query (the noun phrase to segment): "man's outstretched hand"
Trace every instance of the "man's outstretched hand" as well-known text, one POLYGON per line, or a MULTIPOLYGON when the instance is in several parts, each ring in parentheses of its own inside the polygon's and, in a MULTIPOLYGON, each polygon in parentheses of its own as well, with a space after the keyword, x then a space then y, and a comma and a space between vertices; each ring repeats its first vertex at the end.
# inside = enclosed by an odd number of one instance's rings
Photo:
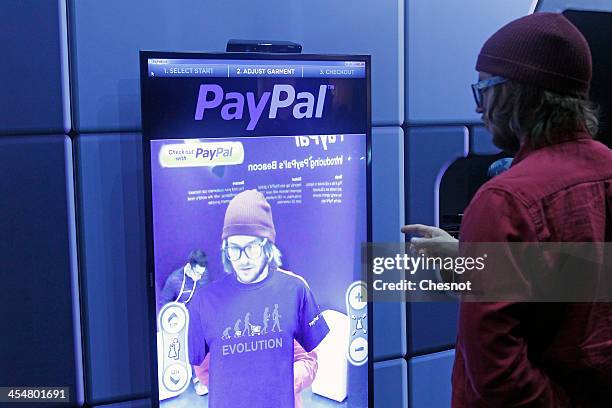
POLYGON ((401 228, 401 232, 407 234, 419 235, 418 237, 414 237, 410 239, 411 249, 415 252, 430 257, 454 257, 458 256, 458 240, 445 231, 436 227, 419 224, 410 224, 401 228))

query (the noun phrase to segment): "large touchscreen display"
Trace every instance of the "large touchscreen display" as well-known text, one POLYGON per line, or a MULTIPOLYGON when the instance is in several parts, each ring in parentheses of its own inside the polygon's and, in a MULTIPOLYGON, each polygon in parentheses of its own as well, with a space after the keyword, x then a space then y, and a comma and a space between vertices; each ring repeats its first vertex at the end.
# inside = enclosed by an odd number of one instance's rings
POLYGON ((149 187, 155 294, 159 400, 162 407, 366 407, 368 399, 368 309, 360 281, 360 243, 367 241, 368 223, 367 175, 369 122, 367 60, 218 59, 204 56, 184 59, 149 56, 141 62, 146 64, 146 77, 142 78, 144 136, 149 154, 149 187))

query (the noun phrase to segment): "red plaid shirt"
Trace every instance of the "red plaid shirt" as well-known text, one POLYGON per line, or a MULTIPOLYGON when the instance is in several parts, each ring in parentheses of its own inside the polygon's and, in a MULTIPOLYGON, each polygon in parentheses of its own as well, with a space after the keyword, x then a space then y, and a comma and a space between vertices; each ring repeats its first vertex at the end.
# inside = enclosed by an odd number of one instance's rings
MULTIPOLYGON (((468 303, 461 304, 459 315, 459 327, 452 381, 453 388, 452 407, 612 407, 612 303, 468 303)), ((477 193, 465 213, 460 234, 462 242, 600 242, 612 240, 612 150, 582 133, 574 140, 531 151, 521 150, 508 171, 485 184, 477 193)))

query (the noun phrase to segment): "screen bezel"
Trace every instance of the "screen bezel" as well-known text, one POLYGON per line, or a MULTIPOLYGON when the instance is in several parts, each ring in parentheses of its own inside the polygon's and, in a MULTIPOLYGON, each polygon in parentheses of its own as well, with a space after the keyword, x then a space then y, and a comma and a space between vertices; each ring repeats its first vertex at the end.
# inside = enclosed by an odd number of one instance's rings
MULTIPOLYGON (((245 53, 239 52, 221 53, 176 52, 140 51, 140 75, 142 142, 144 187, 146 261, 145 265, 148 301, 148 310, 151 382, 151 401, 154 407, 160 407, 158 381, 157 340, 156 335, 157 327, 155 281, 154 244, 152 215, 151 160, 151 140, 161 140, 156 137, 151 137, 149 125, 145 120, 143 108, 149 96, 149 85, 152 80, 148 74, 148 59, 152 58, 161 59, 198 59, 259 60, 282 60, 309 61, 313 60, 330 61, 364 61, 366 66, 366 107, 367 111, 366 132, 366 181, 367 243, 372 241, 372 158, 371 83, 371 56, 365 55, 288 54, 270 53, 245 53)), ((373 366, 373 304, 369 301, 367 306, 368 316, 368 407, 374 407, 373 366)), ((180 137, 166 137, 162 139, 184 139, 180 137)))

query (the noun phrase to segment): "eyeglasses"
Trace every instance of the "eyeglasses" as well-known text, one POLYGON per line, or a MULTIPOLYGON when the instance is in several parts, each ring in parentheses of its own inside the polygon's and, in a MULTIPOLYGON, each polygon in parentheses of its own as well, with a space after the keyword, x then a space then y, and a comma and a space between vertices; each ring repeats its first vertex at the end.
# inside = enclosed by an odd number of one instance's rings
POLYGON ((230 261, 237 261, 241 258, 243 251, 247 258, 253 260, 258 259, 262 255, 263 251, 263 247, 267 241, 266 239, 262 240, 256 241, 249 243, 246 247, 242 247, 235 245, 228 245, 225 252, 227 257, 230 261))
POLYGON ((483 95, 485 90, 493 86, 501 84, 509 80, 505 78, 500 76, 494 76, 489 78, 488 78, 471 85, 472 90, 475 102, 478 108, 483 108, 483 95))

